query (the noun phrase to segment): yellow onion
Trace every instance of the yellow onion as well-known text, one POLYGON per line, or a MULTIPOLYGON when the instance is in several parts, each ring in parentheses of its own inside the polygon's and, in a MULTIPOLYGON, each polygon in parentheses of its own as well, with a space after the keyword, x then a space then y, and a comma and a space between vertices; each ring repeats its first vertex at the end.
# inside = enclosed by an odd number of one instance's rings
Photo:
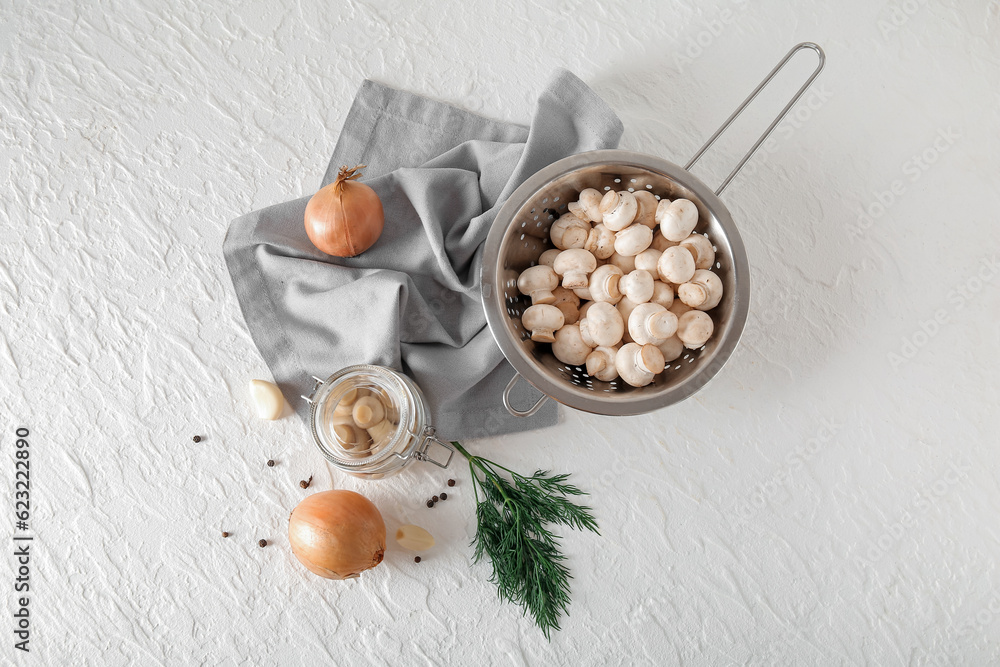
POLYGON ((335 181, 319 190, 307 203, 304 216, 305 229, 310 240, 318 249, 330 255, 341 257, 353 257, 370 248, 380 238, 384 225, 384 211, 379 197, 371 187, 355 180, 361 176, 360 171, 366 165, 360 165, 350 169, 345 166, 341 168, 335 181))
POLYGON ((386 529, 382 516, 374 504, 362 495, 348 490, 332 490, 314 494, 301 501, 291 514, 289 521, 289 540, 293 552, 301 563, 313 573, 326 578, 339 580, 358 577, 361 572, 375 567, 382 561, 386 546, 386 529))

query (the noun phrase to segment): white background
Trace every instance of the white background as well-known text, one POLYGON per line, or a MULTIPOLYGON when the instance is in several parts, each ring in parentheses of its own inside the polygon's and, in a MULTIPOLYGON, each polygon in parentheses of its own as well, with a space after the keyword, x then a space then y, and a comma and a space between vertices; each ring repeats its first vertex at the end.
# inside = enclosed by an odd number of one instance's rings
MULTIPOLYGON (((30 427, 33 477, 32 654, 13 651, 13 557, 2 558, 3 660, 39 664, 713 664, 982 665, 1000 660, 1000 491, 997 460, 1000 256, 1000 2, 977 1, 804 2, 664 1, 532 3, 406 2, 31 2, 1 0, 0 16, 0 393, 5 497, 13 497, 13 429, 30 427), (730 363, 706 389, 682 404, 646 416, 616 420, 566 411, 555 429, 466 443, 514 468, 566 470, 591 495, 604 535, 568 533, 564 542, 574 574, 572 612, 550 644, 516 608, 498 602, 485 565, 470 565, 473 503, 465 470, 413 466, 391 481, 364 483, 331 471, 296 418, 259 422, 247 401, 247 380, 270 377, 247 333, 220 251, 228 221, 243 213, 313 192, 320 180, 355 91, 366 76, 503 120, 528 122, 536 96, 556 65, 577 72, 622 116, 624 146, 684 163, 788 48, 809 39, 825 47, 829 64, 809 96, 723 196, 747 243, 753 275, 753 302, 745 336, 730 363), (402 521, 423 524, 439 539, 420 565, 391 545, 385 563, 355 582, 320 581, 293 560, 285 535, 288 513, 305 494, 296 482, 312 473, 315 488, 360 489, 381 507, 391 531, 402 521), (460 479, 449 500, 430 511, 421 505, 450 476, 460 479)), ((697 171, 716 184, 815 62, 807 53, 697 171)), ((13 500, 3 503, 0 539, 11 545, 13 500)))

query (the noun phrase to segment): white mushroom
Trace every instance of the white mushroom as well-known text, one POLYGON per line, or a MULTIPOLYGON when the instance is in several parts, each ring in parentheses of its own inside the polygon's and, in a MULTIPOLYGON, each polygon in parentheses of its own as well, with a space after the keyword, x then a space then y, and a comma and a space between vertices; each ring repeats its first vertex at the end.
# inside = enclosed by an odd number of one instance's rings
POLYGON ((698 210, 695 204, 687 199, 680 198, 668 203, 662 200, 658 205, 656 213, 656 220, 660 227, 661 233, 667 240, 680 242, 688 237, 696 226, 698 221, 698 210))
POLYGON ((623 273, 628 273, 636 269, 635 258, 631 256, 627 256, 615 253, 608 259, 608 263, 616 266, 621 269, 623 273))
POLYGON ((615 362, 617 351, 616 347, 599 346, 592 351, 585 360, 587 376, 588 375, 602 381, 609 382, 619 377, 615 362))
POLYGON ((612 304, 604 302, 595 302, 588 310, 586 317, 580 320, 579 329, 582 340, 590 347, 607 346, 617 345, 621 341, 625 327, 624 322, 616 308, 612 304))
POLYGON ((543 265, 537 265, 527 269, 520 274, 517 280, 517 287, 521 293, 530 297, 533 305, 550 303, 555 299, 551 291, 560 284, 558 277, 551 267, 543 265))
POLYGON ((667 239, 660 234, 654 234, 654 237, 650 246, 650 248, 662 252, 668 248, 678 245, 678 243, 667 239))
POLYGON ((555 341, 552 345, 552 351, 555 357, 562 363, 575 366, 584 364, 592 348, 582 340, 578 324, 564 326, 555 333, 555 341))
POLYGON ((690 310, 679 317, 677 329, 677 336, 688 349, 697 349, 706 343, 714 331, 714 323, 708 314, 700 310, 690 310))
POLYGON ((681 284, 688 281, 694 275, 695 267, 693 256, 687 249, 681 246, 675 246, 664 250, 658 261, 657 270, 659 278, 664 282, 675 284, 681 284))
POLYGON ((616 233, 614 244, 614 252, 620 255, 633 257, 649 247, 653 238, 653 233, 650 228, 640 224, 634 224, 616 233))
POLYGON ((353 423, 349 423, 334 424, 333 429, 334 435, 341 446, 346 450, 351 451, 351 450, 358 451, 364 449, 368 449, 370 443, 368 441, 369 437, 367 431, 358 427, 353 423))
POLYGON ((551 304, 560 310, 564 317, 565 324, 572 324, 577 322, 579 318, 579 313, 580 297, 576 295, 574 291, 558 286, 552 291, 555 299, 551 304))
POLYGON ((659 202, 651 192, 647 190, 641 190, 634 193, 635 198, 637 202, 637 212, 634 223, 642 224, 652 229, 656 227, 655 213, 658 206, 659 202))
POLYGON ((358 388, 353 388, 343 394, 334 410, 334 416, 338 417, 346 415, 351 415, 353 411, 353 405, 360 395, 358 388))
POLYGON ((622 271, 616 265, 606 264, 593 271, 590 276, 589 289, 591 300, 615 304, 623 297, 619 287, 619 282, 623 275, 622 271))
POLYGON ((564 250, 556 259, 553 266, 554 271, 562 277, 562 286, 570 289, 587 287, 589 282, 588 275, 597 268, 596 258, 589 252, 580 248, 564 250))
POLYGON ((586 317, 587 313, 596 301, 589 300, 581 306, 579 310, 579 314, 578 318, 577 323, 586 317))
POLYGON ((523 326, 531 332, 531 341, 549 343, 555 342, 554 332, 565 324, 565 319, 560 309, 553 305, 540 305, 532 305, 524 311, 521 318, 523 326))
POLYGON ((649 272, 641 269, 637 269, 622 277, 619 281, 618 286, 621 293, 628 297, 632 302, 639 303, 644 303, 650 300, 653 294, 654 288, 654 278, 649 272))
POLYGON ((665 364, 663 356, 657 347, 650 345, 639 345, 633 342, 623 345, 616 354, 616 369, 623 380, 631 386, 640 387, 648 385, 658 373, 663 371, 665 364))
POLYGON ((665 340, 662 344, 655 346, 660 350, 664 357, 665 362, 670 362, 675 360, 680 357, 683 352, 684 348, 683 342, 675 335, 665 340))
POLYGON ((556 256, 562 251, 557 248, 552 248, 541 253, 538 260, 538 265, 543 265, 552 267, 556 256))
POLYGON ((687 305, 699 310, 709 310, 718 305, 723 294, 723 286, 721 280, 713 272, 698 268, 691 280, 678 286, 677 291, 677 297, 687 305))
POLYGON ((569 204, 567 208, 582 220, 590 222, 601 222, 603 215, 600 210, 600 203, 604 195, 597 190, 592 188, 587 188, 579 193, 578 201, 569 204))
POLYGON ((590 224, 578 218, 571 213, 566 213, 556 220, 551 226, 549 233, 553 244, 559 249, 564 250, 572 248, 583 248, 590 231, 590 224))
POLYGON ((602 214, 602 221, 606 227, 616 232, 626 228, 633 222, 637 212, 637 202, 634 195, 627 191, 607 191, 600 202, 600 210, 602 214))
POLYGON ((385 406, 378 398, 371 396, 366 396, 358 399, 355 403, 352 412, 352 416, 355 423, 359 428, 367 429, 382 421, 386 416, 385 406))
POLYGON ((374 455, 383 449, 393 437, 398 426, 386 418, 378 423, 367 429, 368 435, 372 438, 373 444, 371 453, 374 455))
POLYGON ((705 236, 701 234, 692 234, 679 244, 686 247, 692 255, 697 269, 711 269, 715 262, 715 251, 712 242, 705 236))
POLYGON ((641 304, 635 308, 629 316, 628 329, 632 338, 636 343, 658 345, 676 333, 678 324, 678 318, 662 306, 651 302, 641 304))
POLYGON ((657 250, 653 248, 649 248, 637 254, 634 258, 635 268, 649 272, 653 276, 658 275, 657 264, 662 251, 657 250))
POLYGON ((653 293, 649 302, 657 303, 668 309, 672 306, 674 299, 674 292, 671 286, 656 279, 653 288, 653 293))
POLYGON ((583 247, 600 260, 609 258, 615 251, 615 242, 616 238, 615 233, 601 223, 597 223, 591 229, 583 247))
POLYGON ((593 299, 592 295, 590 294, 589 287, 583 287, 581 288, 573 288, 571 291, 583 301, 592 301, 593 299))

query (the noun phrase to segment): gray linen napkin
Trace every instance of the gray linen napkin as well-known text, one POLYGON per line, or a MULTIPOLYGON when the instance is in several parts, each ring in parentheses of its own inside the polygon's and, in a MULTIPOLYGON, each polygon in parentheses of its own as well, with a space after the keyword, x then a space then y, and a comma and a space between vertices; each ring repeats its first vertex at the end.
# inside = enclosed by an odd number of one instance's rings
MULTIPOLYGON (((311 393, 314 375, 323 378, 346 366, 363 363, 385 365, 409 374, 426 393, 434 425, 443 437, 457 439, 532 429, 556 423, 556 405, 550 401, 533 418, 512 418, 502 406, 501 392, 514 373, 491 336, 480 301, 479 278, 483 243, 501 205, 519 184, 539 169, 560 158, 587 150, 616 147, 622 132, 621 122, 607 105, 575 75, 559 69, 540 96, 530 127, 493 121, 444 104, 369 81, 363 82, 346 120, 322 185, 332 182, 340 165, 367 164, 362 180, 376 190, 385 209, 385 231, 373 247, 356 258, 331 258, 313 247, 304 231, 303 216, 308 197, 252 212, 231 222, 224 244, 224 254, 250 333, 279 386, 301 417, 308 418, 308 404, 298 397, 311 393)), ((522 397, 525 405, 535 401, 536 395, 522 397)))

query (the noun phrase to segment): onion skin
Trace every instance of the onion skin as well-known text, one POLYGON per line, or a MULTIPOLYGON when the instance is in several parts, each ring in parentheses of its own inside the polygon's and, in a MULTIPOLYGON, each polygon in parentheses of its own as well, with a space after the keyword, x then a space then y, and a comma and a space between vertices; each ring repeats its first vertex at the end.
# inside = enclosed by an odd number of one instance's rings
POLYGON ((335 181, 319 190, 307 203, 304 216, 305 230, 311 242, 322 252, 339 257, 353 257, 369 249, 379 239, 384 227, 384 211, 379 197, 371 187, 355 180, 360 177, 360 170, 364 164, 350 169, 342 167, 335 181))
POLYGON ((361 572, 373 568, 382 562, 386 546, 386 528, 382 517, 375 505, 362 495, 348 490, 332 490, 314 494, 301 501, 291 514, 289 521, 289 541, 294 554, 303 565, 313 573, 325 578, 339 580, 358 577, 361 572))

